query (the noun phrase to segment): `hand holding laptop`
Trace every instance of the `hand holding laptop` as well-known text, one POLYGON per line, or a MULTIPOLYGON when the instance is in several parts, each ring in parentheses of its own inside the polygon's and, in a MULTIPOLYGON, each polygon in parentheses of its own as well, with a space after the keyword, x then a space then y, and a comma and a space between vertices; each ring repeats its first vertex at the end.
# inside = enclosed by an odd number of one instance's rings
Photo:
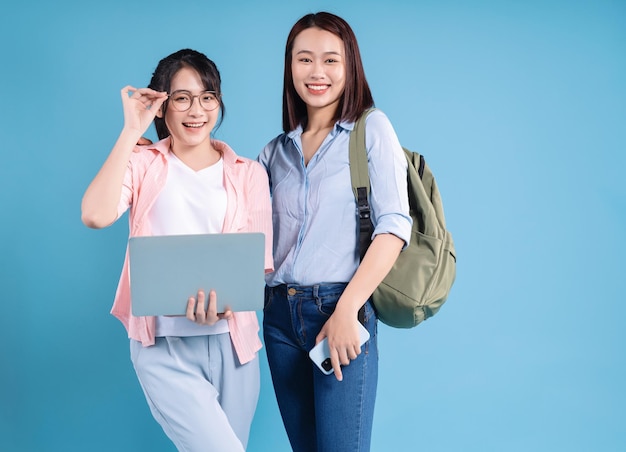
POLYGON ((200 325, 212 325, 222 319, 229 320, 232 316, 232 311, 227 307, 224 312, 220 313, 217 312, 217 295, 215 290, 209 290, 208 305, 204 303, 205 297, 205 293, 201 288, 197 294, 197 298, 193 296, 189 297, 186 312, 186 318, 200 325))

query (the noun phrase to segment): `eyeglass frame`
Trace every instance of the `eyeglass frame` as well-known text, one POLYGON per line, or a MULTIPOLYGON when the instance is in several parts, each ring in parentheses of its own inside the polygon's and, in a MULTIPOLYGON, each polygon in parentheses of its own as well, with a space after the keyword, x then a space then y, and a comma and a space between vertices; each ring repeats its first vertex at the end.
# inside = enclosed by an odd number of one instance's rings
POLYGON ((172 107, 173 110, 179 112, 185 112, 191 109, 193 105, 195 98, 198 98, 198 102, 201 108, 202 108, 206 111, 213 111, 221 107, 221 97, 216 91, 208 90, 203 91, 200 95, 192 95, 191 91, 182 89, 184 90, 177 90, 171 93, 168 93, 167 105, 168 107, 170 103, 170 99, 174 94, 179 93, 185 93, 189 95, 191 99, 190 106, 184 110, 180 110, 173 106, 172 107), (217 105, 215 108, 209 109, 204 107, 200 97, 208 93, 213 95, 217 101, 217 105))

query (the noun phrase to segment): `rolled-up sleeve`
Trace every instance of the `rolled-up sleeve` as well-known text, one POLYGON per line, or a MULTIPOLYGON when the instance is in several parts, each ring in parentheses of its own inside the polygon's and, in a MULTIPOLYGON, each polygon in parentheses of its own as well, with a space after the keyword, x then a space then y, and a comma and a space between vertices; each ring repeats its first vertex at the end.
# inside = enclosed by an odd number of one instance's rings
POLYGON ((377 110, 369 115, 366 121, 366 145, 368 157, 371 186, 370 199, 374 229, 372 239, 379 234, 390 233, 405 241, 405 248, 410 240, 412 220, 409 214, 409 206, 407 190, 407 159, 393 127, 387 117, 381 111, 377 110))

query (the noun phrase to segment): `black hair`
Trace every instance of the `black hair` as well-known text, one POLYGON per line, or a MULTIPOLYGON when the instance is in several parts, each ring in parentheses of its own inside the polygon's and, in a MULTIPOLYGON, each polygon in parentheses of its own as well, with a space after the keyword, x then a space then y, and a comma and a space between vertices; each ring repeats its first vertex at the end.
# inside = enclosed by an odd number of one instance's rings
MULTIPOLYGON (((165 92, 170 93, 171 84, 171 80, 180 69, 187 67, 196 71, 199 75, 203 83, 206 90, 215 92, 220 104, 220 116, 215 128, 219 127, 225 115, 225 107, 222 98, 220 74, 215 63, 202 53, 191 49, 182 49, 160 60, 152 76, 150 83, 148 87, 156 91, 165 92)), ((167 101, 162 105, 163 113, 162 117, 155 117, 154 122, 157 134, 159 139, 163 139, 170 135, 164 119, 167 106, 167 101)))
POLYGON ((286 42, 285 55, 283 93, 283 131, 288 132, 295 129, 299 125, 305 125, 307 118, 307 110, 305 102, 301 99, 294 87, 292 72, 292 54, 294 42, 299 33, 310 28, 318 28, 329 32, 339 37, 344 44, 346 76, 345 87, 333 120, 341 120, 356 121, 363 112, 374 105, 373 98, 365 74, 356 36, 348 23, 340 17, 328 12, 319 12, 305 15, 295 23, 290 32, 286 42))

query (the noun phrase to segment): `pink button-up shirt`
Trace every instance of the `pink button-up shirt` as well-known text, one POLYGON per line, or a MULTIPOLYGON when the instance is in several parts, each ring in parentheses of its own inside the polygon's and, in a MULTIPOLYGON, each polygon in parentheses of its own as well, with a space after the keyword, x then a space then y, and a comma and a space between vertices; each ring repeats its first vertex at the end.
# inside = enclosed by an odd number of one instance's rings
MULTIPOLYGON (((265 234, 265 264, 266 272, 273 271, 272 246, 272 223, 271 206, 267 173, 260 164, 253 160, 237 156, 233 150, 224 142, 213 140, 212 145, 222 154, 224 166, 224 183, 227 196, 227 208, 222 232, 261 232, 265 234)), ((129 224, 130 236, 142 236, 151 235, 151 228, 148 213, 165 183, 167 176, 167 156, 171 139, 167 138, 152 145, 146 146, 138 146, 131 156, 125 178, 120 203, 118 207, 118 218, 130 207, 129 224)), ((111 313, 123 323, 130 338, 140 341, 145 347, 155 344, 156 317, 134 317, 131 312, 128 249, 111 313)), ((231 338, 240 363, 245 363, 253 359, 262 345, 258 335, 259 325, 255 312, 238 312, 228 321, 231 338)))

